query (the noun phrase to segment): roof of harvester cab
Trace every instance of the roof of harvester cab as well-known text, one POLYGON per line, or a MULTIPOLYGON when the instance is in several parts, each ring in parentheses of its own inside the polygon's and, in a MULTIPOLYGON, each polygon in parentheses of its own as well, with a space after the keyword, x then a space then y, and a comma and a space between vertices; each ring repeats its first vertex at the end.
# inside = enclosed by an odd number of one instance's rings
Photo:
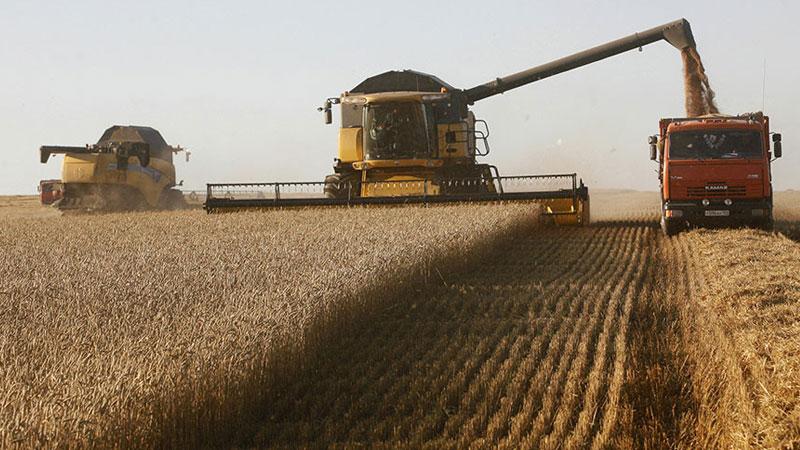
POLYGON ((145 142, 149 144, 151 155, 158 158, 164 159, 164 157, 171 153, 170 148, 158 130, 151 127, 130 125, 126 126, 118 125, 114 125, 106 130, 98 141, 98 144, 113 142, 145 142))

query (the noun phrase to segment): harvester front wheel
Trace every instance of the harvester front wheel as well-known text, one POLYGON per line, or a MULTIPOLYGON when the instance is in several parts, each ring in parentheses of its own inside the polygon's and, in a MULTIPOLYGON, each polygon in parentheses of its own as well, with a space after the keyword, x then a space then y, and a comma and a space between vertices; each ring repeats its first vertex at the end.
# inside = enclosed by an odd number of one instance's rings
POLYGON ((325 180, 324 193, 326 198, 335 199, 345 199, 359 196, 359 191, 360 191, 355 174, 337 174, 326 175, 325 180))

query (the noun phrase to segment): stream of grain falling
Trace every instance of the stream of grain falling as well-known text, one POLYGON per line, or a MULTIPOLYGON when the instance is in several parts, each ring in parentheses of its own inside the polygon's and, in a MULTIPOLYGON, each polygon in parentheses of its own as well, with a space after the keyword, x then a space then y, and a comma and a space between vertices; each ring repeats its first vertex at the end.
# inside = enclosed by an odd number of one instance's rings
POLYGON ((683 60, 685 91, 685 104, 686 112, 688 117, 695 117, 710 114, 717 114, 719 111, 715 103, 715 94, 711 87, 702 62, 700 55, 694 47, 689 47, 681 51, 683 60))

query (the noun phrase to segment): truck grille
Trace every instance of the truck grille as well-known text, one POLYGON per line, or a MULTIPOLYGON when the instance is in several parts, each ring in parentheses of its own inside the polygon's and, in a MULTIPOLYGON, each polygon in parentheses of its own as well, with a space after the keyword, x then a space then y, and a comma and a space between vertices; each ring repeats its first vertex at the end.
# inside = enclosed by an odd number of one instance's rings
POLYGON ((746 196, 746 187, 742 185, 740 186, 727 186, 723 183, 709 183, 705 186, 699 187, 687 187, 687 195, 690 197, 702 198, 731 197, 742 197, 746 196))

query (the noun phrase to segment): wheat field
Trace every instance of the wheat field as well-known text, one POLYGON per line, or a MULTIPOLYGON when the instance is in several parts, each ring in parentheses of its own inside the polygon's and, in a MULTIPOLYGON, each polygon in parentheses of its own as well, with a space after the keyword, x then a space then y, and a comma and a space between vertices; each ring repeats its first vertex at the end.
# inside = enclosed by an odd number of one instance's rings
POLYGON ((463 205, 447 207, 303 210, 207 216, 198 211, 59 217, 34 212, 34 205, 0 209, 0 447, 285 447, 462 448, 797 448, 800 440, 800 244, 791 239, 800 219, 800 194, 777 194, 778 233, 749 230, 695 230, 667 239, 657 229, 658 194, 610 190, 593 196, 593 225, 582 229, 541 225, 537 209, 527 205, 463 205))

